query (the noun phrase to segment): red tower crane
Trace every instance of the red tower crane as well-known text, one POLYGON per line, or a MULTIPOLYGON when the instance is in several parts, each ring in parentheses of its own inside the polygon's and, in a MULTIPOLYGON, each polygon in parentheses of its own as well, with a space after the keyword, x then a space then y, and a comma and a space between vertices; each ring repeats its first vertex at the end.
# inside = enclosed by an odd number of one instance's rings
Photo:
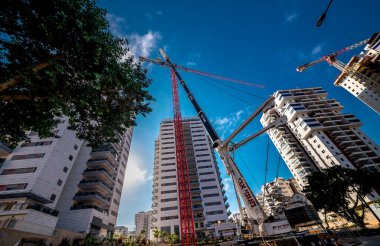
POLYGON ((191 194, 189 181, 188 168, 186 156, 186 152, 184 138, 184 131, 182 121, 179 98, 177 81, 175 73, 171 68, 172 96, 173 94, 174 125, 175 135, 176 160, 177 166, 177 182, 179 203, 180 221, 180 225, 181 241, 182 245, 190 246, 196 245, 196 239, 193 216, 191 194))

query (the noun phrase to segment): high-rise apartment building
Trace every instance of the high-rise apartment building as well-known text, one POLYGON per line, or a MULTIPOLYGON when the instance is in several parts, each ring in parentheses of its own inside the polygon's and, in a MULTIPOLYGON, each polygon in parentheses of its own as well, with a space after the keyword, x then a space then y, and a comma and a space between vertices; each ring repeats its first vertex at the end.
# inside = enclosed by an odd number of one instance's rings
POLYGON ((57 207, 60 212, 57 227, 72 231, 82 232, 105 236, 113 230, 116 224, 122 191, 124 178, 129 154, 132 134, 132 129, 128 129, 124 134, 118 136, 118 142, 110 144, 105 144, 94 150, 83 143, 79 151, 80 155, 75 161, 73 168, 66 183, 57 207))
POLYGON ((376 33, 371 38, 367 45, 365 46, 364 51, 357 56, 352 57, 346 66, 345 66, 343 71, 334 82, 335 85, 343 87, 353 95, 358 98, 364 103, 366 104, 379 114, 380 114, 380 33, 376 33))
POLYGON ((143 231, 147 239, 150 239, 150 231, 152 228, 152 215, 153 211, 149 211, 145 212, 139 212, 135 214, 135 227, 136 235, 138 235, 142 234, 143 231))
POLYGON ((86 233, 105 234, 113 229, 116 219, 125 169, 132 131, 128 130, 124 136, 119 136, 121 142, 103 146, 99 149, 93 150, 83 141, 76 138, 75 132, 68 129, 68 118, 63 118, 53 133, 60 138, 55 137, 40 139, 34 131, 28 135, 31 139, 30 143, 22 143, 9 155, 0 168, 0 226, 17 230, 51 236, 57 228, 86 233))
MULTIPOLYGON (((339 165, 343 167, 356 169, 363 168, 372 172, 376 172, 380 171, 380 147, 365 134, 359 127, 363 124, 354 115, 341 112, 343 108, 335 99, 328 99, 326 91, 319 87, 302 89, 282 90, 274 93, 275 101, 275 106, 264 113, 260 121, 264 127, 274 120, 279 117, 285 116, 289 122, 286 125, 269 130, 268 134, 283 158, 293 176, 301 187, 305 186, 307 181, 307 177, 312 171, 339 165)), ((377 199, 378 195, 374 193, 372 196, 368 197, 371 201, 377 199)))
MULTIPOLYGON (((215 223, 226 222, 229 214, 227 210, 228 206, 227 199, 217 164, 212 147, 205 129, 201 121, 197 118, 184 118, 183 122, 187 161, 189 170, 189 177, 195 226, 197 237, 209 234, 208 228, 215 223)), ((172 118, 161 122, 160 127, 160 134, 155 143, 154 174, 153 195, 153 226, 170 233, 175 233, 179 235, 179 207, 177 188, 177 172, 175 146, 174 125, 172 118)))

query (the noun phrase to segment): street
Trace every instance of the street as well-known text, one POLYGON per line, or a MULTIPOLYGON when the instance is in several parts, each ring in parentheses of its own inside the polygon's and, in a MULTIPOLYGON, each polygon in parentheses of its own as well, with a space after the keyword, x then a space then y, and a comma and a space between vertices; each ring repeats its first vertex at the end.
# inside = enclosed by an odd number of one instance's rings
POLYGON ((378 236, 362 237, 360 237, 360 241, 361 239, 363 243, 362 245, 369 246, 379 246, 380 244, 380 235, 376 235, 378 236))

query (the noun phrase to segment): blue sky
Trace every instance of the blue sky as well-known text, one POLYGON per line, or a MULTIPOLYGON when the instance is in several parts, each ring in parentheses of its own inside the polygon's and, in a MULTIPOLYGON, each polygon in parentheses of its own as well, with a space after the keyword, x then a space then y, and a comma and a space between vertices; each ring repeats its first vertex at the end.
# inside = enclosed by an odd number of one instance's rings
MULTIPOLYGON (((337 0, 333 2, 322 28, 315 28, 315 22, 326 7, 328 0, 292 1, 259 1, 195 0, 191 1, 157 0, 114 0, 112 1, 100 1, 99 5, 107 10, 112 32, 129 40, 129 45, 133 54, 155 58, 159 56, 157 48, 162 47, 175 63, 216 74, 264 85, 263 89, 227 83, 183 72, 181 72, 188 85, 221 136, 226 136, 248 116, 251 111, 261 104, 262 100, 226 87, 228 85, 265 98, 278 89, 284 89, 321 86, 327 90, 330 98, 335 98, 345 107, 344 112, 355 114, 364 124, 362 128, 375 142, 380 143, 380 132, 376 128, 380 122, 379 116, 343 89, 334 86, 333 82, 339 72, 325 63, 317 65, 302 73, 296 72, 295 67, 367 38, 377 31, 380 20, 377 9, 378 1, 337 0)), ((154 139, 158 136, 160 120, 172 117, 172 106, 169 69, 148 65, 148 76, 154 80, 149 90, 156 100, 152 104, 153 112, 145 117, 139 117, 134 133, 117 224, 134 228, 134 213, 149 210, 151 206, 151 199, 154 147, 154 139)), ((239 155, 236 161, 256 194, 260 190, 256 183, 263 185, 267 135, 262 135, 239 150, 239 155)), ((267 181, 275 178, 278 159, 278 153, 270 143, 267 181)), ((181 89, 180 96, 183 116, 194 116, 195 112, 181 89)), ((228 177, 223 172, 223 177, 229 185, 227 192, 232 213, 238 209, 228 177)), ((236 139, 258 130, 261 126, 258 119, 236 139)), ((279 175, 286 178, 290 178, 290 172, 281 160, 279 175)), ((351 56, 360 52, 360 48, 339 57, 346 63, 351 56)))

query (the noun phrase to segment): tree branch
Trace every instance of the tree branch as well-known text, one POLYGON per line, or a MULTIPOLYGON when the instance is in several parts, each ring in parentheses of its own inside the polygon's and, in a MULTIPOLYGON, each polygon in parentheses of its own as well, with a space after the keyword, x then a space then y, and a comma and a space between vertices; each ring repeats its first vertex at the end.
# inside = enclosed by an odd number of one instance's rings
POLYGON ((26 100, 35 99, 39 100, 47 98, 48 97, 33 97, 32 95, 28 94, 20 94, 18 95, 0 95, 0 100, 6 101, 21 100, 26 100))
MULTIPOLYGON (((15 76, 15 77, 7 81, 0 84, 0 92, 1 92, 17 85, 20 81, 21 76, 15 76)), ((39 64, 33 68, 32 67, 32 71, 36 73, 37 72, 49 66, 49 63, 47 62, 39 64)))

